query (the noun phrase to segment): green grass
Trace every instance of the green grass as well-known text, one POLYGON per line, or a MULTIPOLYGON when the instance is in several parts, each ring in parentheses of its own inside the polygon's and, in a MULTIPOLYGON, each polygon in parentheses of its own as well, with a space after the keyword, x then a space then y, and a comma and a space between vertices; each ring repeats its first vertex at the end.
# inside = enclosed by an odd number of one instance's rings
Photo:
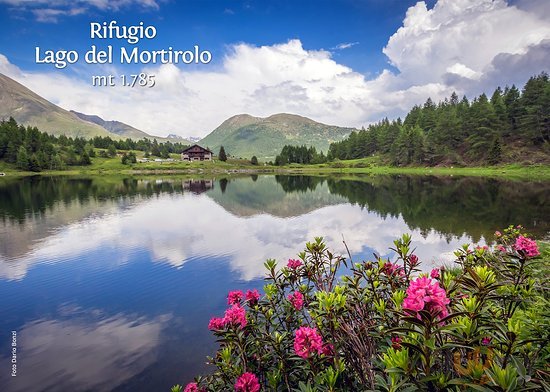
POLYGON ((323 164, 313 165, 304 165, 292 164, 284 167, 285 169, 299 173, 322 173, 377 174, 403 174, 416 175, 473 176, 518 178, 536 180, 550 180, 550 165, 537 165, 525 166, 517 164, 497 166, 474 167, 394 167, 380 164, 379 157, 371 157, 369 158, 331 162, 323 164))
MULTIPOLYGON (((37 173, 19 171, 14 165, 0 162, 0 171, 9 176, 34 175, 38 174, 51 175, 73 175, 77 174, 96 175, 105 175, 122 174, 126 175, 139 174, 174 174, 197 173, 252 172, 264 172, 298 174, 348 174, 352 175, 361 174, 377 175, 382 174, 430 175, 447 176, 468 176, 499 177, 550 181, 550 165, 540 165, 524 166, 516 164, 510 165, 486 167, 392 167, 381 164, 379 157, 374 157, 345 161, 336 161, 323 164, 309 165, 293 164, 281 167, 265 165, 261 163, 256 167, 247 160, 230 159, 226 162, 214 161, 181 162, 178 154, 172 154, 173 162, 151 162, 122 165, 120 157, 108 158, 93 157, 91 166, 74 166, 61 171, 45 171, 37 173)), ((143 157, 143 152, 135 151, 138 159, 143 157)))

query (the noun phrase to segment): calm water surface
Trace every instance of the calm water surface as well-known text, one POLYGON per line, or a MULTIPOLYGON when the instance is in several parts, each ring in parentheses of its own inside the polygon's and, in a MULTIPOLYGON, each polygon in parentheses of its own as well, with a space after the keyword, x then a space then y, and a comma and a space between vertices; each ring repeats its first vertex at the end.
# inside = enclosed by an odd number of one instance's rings
POLYGON ((98 178, 91 179, 53 178, 0 179, 0 391, 168 391, 171 384, 188 382, 194 375, 208 371, 204 357, 214 352, 216 345, 206 327, 210 316, 223 314, 228 289, 262 288, 263 261, 272 257, 282 262, 301 251, 305 242, 321 234, 336 251, 344 252, 341 238, 345 239, 355 261, 371 257, 373 252, 392 257, 387 248, 401 233, 410 232, 425 269, 453 260, 452 251, 465 242, 489 242, 493 231, 513 223, 521 223, 539 238, 547 236, 550 229, 550 182, 516 182, 471 178, 408 177, 404 176, 360 178, 351 181, 336 178, 273 176, 252 176, 237 178, 182 179, 173 177, 148 179, 98 178), (10 377, 12 330, 17 332, 17 377, 10 377))

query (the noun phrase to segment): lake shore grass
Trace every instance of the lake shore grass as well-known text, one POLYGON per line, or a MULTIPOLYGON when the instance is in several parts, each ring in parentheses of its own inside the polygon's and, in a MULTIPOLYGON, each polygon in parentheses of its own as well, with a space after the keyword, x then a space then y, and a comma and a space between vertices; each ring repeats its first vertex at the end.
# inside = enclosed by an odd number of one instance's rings
POLYGON ((0 173, 4 173, 5 177, 39 175, 57 176, 94 175, 162 175, 183 174, 198 175, 242 173, 255 174, 268 174, 345 175, 395 175, 399 174, 412 175, 457 176, 498 177, 514 179, 545 181, 550 181, 550 165, 533 165, 527 166, 516 164, 482 167, 394 167, 381 164, 375 159, 369 158, 309 165, 299 164, 292 164, 285 166, 273 166, 264 164, 252 165, 249 161, 240 159, 230 159, 226 162, 217 161, 209 162, 184 162, 177 160, 170 162, 157 162, 153 161, 126 165, 122 165, 120 157, 108 158, 101 158, 97 157, 92 159, 92 164, 88 166, 74 166, 65 170, 34 172, 26 172, 20 171, 14 166, 0 161, 0 173))

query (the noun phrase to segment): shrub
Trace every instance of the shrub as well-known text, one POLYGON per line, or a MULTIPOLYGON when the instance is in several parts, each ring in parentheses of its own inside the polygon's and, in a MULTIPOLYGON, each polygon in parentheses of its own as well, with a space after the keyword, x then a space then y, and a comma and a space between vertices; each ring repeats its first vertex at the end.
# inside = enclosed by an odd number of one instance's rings
MULTIPOLYGON (((420 271, 420 262, 411 248, 411 237, 407 234, 394 242, 395 261, 381 258, 357 263, 332 253, 320 237, 307 244, 304 252, 281 267, 273 260, 266 260, 267 278, 262 297, 258 292, 231 292, 228 297, 228 308, 223 318, 212 318, 209 326, 219 341, 221 347, 209 361, 215 368, 212 374, 196 378, 193 390, 212 391, 230 390, 249 391, 362 391, 367 390, 390 391, 505 391, 549 388, 550 326, 548 283, 549 251, 540 253, 536 243, 523 232, 523 228, 510 226, 503 233, 497 232, 494 248, 465 246, 455 252, 457 266, 436 268, 429 273, 420 271)), ((183 387, 176 385, 173 390, 182 391, 183 387)))

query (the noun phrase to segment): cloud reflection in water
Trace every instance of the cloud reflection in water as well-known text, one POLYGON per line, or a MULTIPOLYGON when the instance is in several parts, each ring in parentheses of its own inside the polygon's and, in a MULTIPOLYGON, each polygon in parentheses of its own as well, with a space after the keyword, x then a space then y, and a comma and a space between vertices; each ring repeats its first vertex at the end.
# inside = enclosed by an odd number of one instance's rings
MULTIPOLYGON (((305 242, 321 234, 337 252, 345 253, 342 241, 343 236, 353 256, 372 249, 384 255, 395 238, 410 230, 401 217, 382 218, 377 214, 347 203, 326 206, 299 216, 283 218, 261 213, 248 217, 240 217, 230 213, 206 195, 183 194, 179 195, 162 195, 156 198, 144 200, 122 211, 111 212, 101 217, 89 218, 66 226, 41 241, 24 257, 2 264, 0 275, 9 279, 22 279, 33 264, 44 262, 55 263, 77 258, 82 255, 104 248, 116 249, 117 259, 98 262, 97 268, 116 268, 130 261, 129 256, 134 249, 146 249, 152 261, 180 267, 191 259, 226 256, 233 270, 245 281, 260 277, 263 273, 263 262, 268 258, 284 260, 302 250, 305 242)), ((414 245, 419 248, 418 254, 421 260, 436 256, 435 263, 449 259, 449 251, 469 241, 468 237, 454 238, 448 243, 444 237, 434 232, 422 236, 418 230, 413 230, 414 245)))
MULTIPOLYGON (((18 332, 18 376, 9 378, 3 382, 7 391, 26 391, 37 390, 37 385, 41 390, 56 391, 83 390, 110 391, 141 372, 157 360, 157 348, 163 326, 172 318, 169 314, 150 319, 121 314, 103 318, 101 311, 85 311, 66 312, 55 319, 41 319, 25 324, 18 332)), ((0 358, 0 369, 10 369, 8 357, 0 358)))

